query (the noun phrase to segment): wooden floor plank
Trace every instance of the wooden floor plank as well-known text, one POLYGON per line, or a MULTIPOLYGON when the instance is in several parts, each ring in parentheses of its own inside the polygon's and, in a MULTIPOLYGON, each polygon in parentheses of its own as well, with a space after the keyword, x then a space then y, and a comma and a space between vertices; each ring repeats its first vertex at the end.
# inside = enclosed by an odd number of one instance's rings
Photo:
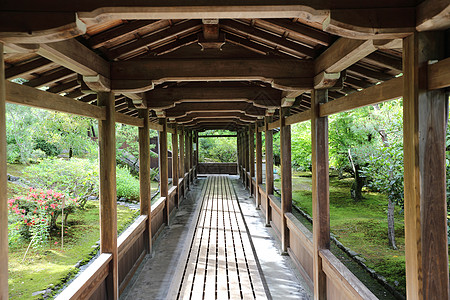
POLYGON ((234 189, 228 177, 224 176, 209 176, 207 180, 202 195, 202 211, 199 218, 186 265, 183 279, 180 289, 179 299, 267 299, 261 277, 253 251, 250 240, 234 189))

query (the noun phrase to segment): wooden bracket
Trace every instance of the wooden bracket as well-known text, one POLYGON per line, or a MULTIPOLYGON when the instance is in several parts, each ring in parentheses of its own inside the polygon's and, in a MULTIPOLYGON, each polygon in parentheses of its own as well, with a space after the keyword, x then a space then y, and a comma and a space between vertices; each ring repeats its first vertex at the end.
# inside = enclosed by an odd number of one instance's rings
POLYGON ((314 88, 317 89, 325 89, 330 88, 334 86, 341 76, 340 72, 332 73, 328 73, 323 71, 314 77, 314 88))
POLYGON ((109 79, 102 75, 98 74, 94 76, 83 76, 83 81, 87 86, 91 90, 97 92, 109 92, 111 89, 111 84, 110 79, 109 79))

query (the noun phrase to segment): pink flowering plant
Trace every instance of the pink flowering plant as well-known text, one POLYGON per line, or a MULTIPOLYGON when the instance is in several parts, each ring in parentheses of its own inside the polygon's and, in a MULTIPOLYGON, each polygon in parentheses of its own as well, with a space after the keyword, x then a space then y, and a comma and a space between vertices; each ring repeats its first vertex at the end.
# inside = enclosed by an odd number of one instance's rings
POLYGON ((8 200, 8 204, 10 212, 15 218, 19 227, 19 231, 22 237, 26 239, 31 239, 33 246, 37 247, 45 244, 49 237, 51 228, 56 228, 56 222, 58 218, 62 213, 63 203, 64 201, 64 220, 61 221, 66 223, 68 215, 74 212, 78 205, 77 199, 66 198, 64 194, 50 190, 41 190, 30 188, 29 192, 24 196, 15 197, 8 200))

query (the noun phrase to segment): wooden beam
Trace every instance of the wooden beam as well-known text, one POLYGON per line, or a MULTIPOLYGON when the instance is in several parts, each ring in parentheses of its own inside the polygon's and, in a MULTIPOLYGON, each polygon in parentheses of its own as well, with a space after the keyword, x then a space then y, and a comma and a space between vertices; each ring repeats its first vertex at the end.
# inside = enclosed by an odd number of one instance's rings
POLYGON ((14 79, 20 77, 24 76, 23 75, 35 72, 41 68, 46 66, 53 62, 45 58, 40 57, 38 58, 30 61, 16 66, 11 67, 5 70, 6 79, 14 79))
POLYGON ((315 61, 315 73, 318 74, 322 72, 331 73, 337 73, 342 71, 357 62, 371 53, 377 50, 373 43, 373 40, 360 40, 344 38, 340 38, 322 53, 315 61))
POLYGON ((313 90, 311 101, 312 101, 311 108, 312 162, 312 192, 313 214, 313 243, 314 247, 313 258, 313 268, 314 274, 313 278, 314 284, 314 299, 327 299, 326 284, 326 276, 322 268, 322 260, 319 254, 320 250, 330 248, 330 228, 329 205, 329 174, 328 139, 328 118, 319 116, 319 105, 327 101, 327 90, 313 90))
POLYGON ((416 27, 417 31, 433 31, 444 30, 450 28, 449 16, 450 14, 450 2, 443 0, 429 0, 421 2, 417 7, 416 10, 416 21, 417 19, 416 27))
POLYGON ((285 114, 288 109, 286 108, 282 108, 280 114, 281 125, 280 128, 280 141, 281 173, 281 222, 280 226, 281 236, 281 250, 286 253, 289 246, 289 228, 288 230, 285 214, 292 212, 292 176, 291 153, 291 127, 285 123, 285 114))
POLYGON ((166 118, 160 118, 160 125, 162 125, 163 129, 159 134, 159 161, 160 171, 160 193, 161 197, 166 197, 166 204, 164 210, 164 223, 169 226, 169 221, 170 209, 168 193, 168 159, 167 136, 167 122, 166 118))
POLYGON ((369 105, 372 105, 377 103, 399 98, 403 95, 403 77, 398 77, 374 86, 370 87, 359 92, 354 93, 320 105, 320 117, 328 116, 337 113, 342 112, 369 105))
MULTIPOLYGON (((116 111, 116 122, 119 123, 130 125, 132 126, 143 127, 145 124, 144 120, 141 118, 132 117, 121 113, 117 113, 116 111)), ((154 126, 149 125, 148 124, 149 128, 157 130, 154 126)))
POLYGON ((266 195, 265 199, 266 215, 265 225, 270 226, 271 217, 271 213, 269 195, 273 195, 273 180, 274 182, 273 173, 273 132, 268 126, 272 121, 272 116, 265 116, 265 153, 266 167, 265 165, 266 172, 265 176, 266 180, 266 195))
POLYGON ((276 89, 270 88, 246 86, 239 86, 219 85, 212 87, 206 85, 205 87, 174 87, 153 89, 145 93, 145 97, 148 107, 152 109, 163 108, 169 108, 183 102, 200 102, 223 101, 225 100, 229 102, 234 101, 244 101, 249 102, 258 107, 280 107, 281 91, 276 89))
POLYGON ((427 74, 428 82, 428 90, 440 89, 445 88, 450 86, 450 57, 447 58, 442 60, 436 63, 428 65, 428 76, 427 74))
POLYGON ((30 87, 6 81, 6 96, 7 102, 51 110, 68 113, 104 120, 105 118, 105 112, 104 108, 95 106, 63 96, 46 92, 30 87))
POLYGON ((285 121, 284 121, 286 125, 292 125, 298 123, 299 123, 310 120, 311 118, 311 110, 306 110, 308 111, 305 111, 291 115, 285 118, 285 121))
POLYGON ((155 23, 160 21, 156 20, 134 20, 129 22, 128 22, 99 33, 90 37, 88 41, 90 48, 95 49, 106 45, 126 36, 131 36, 148 27, 151 27, 155 23))
POLYGON ((448 104, 448 95, 442 90, 426 91, 427 85, 426 77, 420 72, 426 69, 428 60, 442 58, 444 54, 444 32, 424 32, 414 34, 404 39, 403 44, 404 82, 403 110, 404 118, 404 160, 405 246, 407 289, 407 297, 413 299, 449 299, 449 289, 448 248, 446 225, 447 221, 446 192, 445 142, 446 136, 448 104))
POLYGON ((76 81, 78 80, 71 80, 73 81, 66 82, 50 88, 46 91, 48 92, 53 93, 61 93, 75 88, 80 86, 80 84, 76 81))
POLYGON ((111 299, 118 299, 119 293, 118 258, 117 235, 117 217, 116 184, 116 147, 115 126, 114 93, 99 93, 97 102, 99 106, 104 107, 106 114, 105 120, 101 120, 98 125, 99 127, 99 149, 100 165, 99 169, 100 197, 100 253, 110 253, 112 257, 110 264, 110 271, 106 280, 108 294, 111 299))
POLYGON ((177 105, 173 108, 166 110, 166 117, 171 118, 178 118, 186 116, 188 113, 199 112, 197 113, 208 112, 237 112, 243 113, 248 116, 256 117, 265 115, 265 109, 261 108, 255 107, 250 103, 242 102, 235 102, 231 103, 225 102, 212 102, 208 104, 202 103, 182 103, 177 105))
POLYGON ((313 62, 309 60, 287 59, 183 59, 141 59, 139 60, 133 60, 113 62, 111 67, 112 85, 113 90, 117 92, 125 92, 129 90, 137 91, 138 89, 149 90, 153 87, 152 83, 157 84, 169 81, 228 81, 251 80, 259 80, 267 82, 280 89, 295 90, 299 89, 303 90, 312 88, 314 72, 313 66, 313 62))
POLYGON ((223 112, 197 112, 187 113, 186 116, 181 117, 177 118, 173 118, 169 119, 172 121, 175 120, 179 124, 188 122, 194 120, 200 119, 231 118, 235 118, 247 121, 252 122, 256 121, 258 119, 256 117, 248 116, 244 113, 238 112, 229 112, 225 111, 223 112))
POLYGON ((3 261, 0 265, 0 299, 8 299, 8 244, 8 216, 7 181, 7 157, 6 128, 6 89, 5 82, 7 82, 5 76, 5 69, 3 49, 3 45, 0 41, 0 261, 3 261))
POLYGON ((200 29, 202 25, 201 21, 193 19, 188 21, 180 22, 168 28, 153 34, 149 35, 146 37, 139 38, 132 42, 116 48, 108 52, 107 55, 110 60, 113 60, 119 58, 123 55, 131 52, 135 52, 150 46, 156 43, 160 43, 171 39, 177 36, 183 35, 187 33, 196 29, 200 29))
POLYGON ((143 126, 138 129, 139 139, 139 171, 140 193, 140 211, 141 215, 148 215, 144 237, 144 243, 148 253, 151 253, 152 249, 152 234, 151 225, 152 221, 151 206, 151 179, 150 175, 151 171, 150 161, 150 157, 149 114, 148 109, 138 111, 143 122, 143 126))
POLYGON ((74 72, 70 70, 64 68, 60 68, 56 71, 31 80, 25 83, 24 84, 24 85, 32 87, 41 87, 46 85, 47 84, 53 83, 57 81, 63 80, 69 77, 76 77, 74 72))
POLYGON ((220 20, 220 27, 223 29, 238 33, 238 34, 255 38, 278 47, 286 51, 290 52, 294 52, 301 57, 315 57, 315 52, 313 48, 308 47, 301 44, 290 41, 280 36, 274 35, 262 30, 255 27, 249 26, 234 20, 220 20))
POLYGON ((174 131, 172 134, 172 185, 177 188, 177 195, 175 198, 175 204, 178 209, 179 205, 179 190, 178 181, 179 177, 178 170, 178 135, 177 128, 175 125, 174 129, 173 127, 174 131))
POLYGON ((247 39, 234 34, 234 32, 228 32, 225 37, 226 42, 229 42, 235 45, 242 47, 259 54, 266 55, 273 55, 277 57, 284 58, 292 58, 292 56, 277 50, 276 47, 271 47, 266 45, 260 44, 253 40, 247 39))
POLYGON ((268 128, 271 130, 278 128, 280 128, 281 124, 281 119, 279 119, 275 121, 268 124, 268 128))
POLYGON ((37 52, 40 55, 64 67, 84 76, 94 76, 99 74, 108 78, 109 78, 110 72, 109 63, 104 60, 99 56, 83 45, 74 39, 64 41, 45 44, 41 44, 37 52))
POLYGON ((329 46, 332 41, 331 35, 325 32, 303 24, 298 22, 293 22, 289 20, 281 19, 258 19, 257 22, 258 23, 266 24, 272 27, 276 27, 278 30, 282 30, 289 33, 289 35, 297 38, 305 40, 325 46, 329 46))

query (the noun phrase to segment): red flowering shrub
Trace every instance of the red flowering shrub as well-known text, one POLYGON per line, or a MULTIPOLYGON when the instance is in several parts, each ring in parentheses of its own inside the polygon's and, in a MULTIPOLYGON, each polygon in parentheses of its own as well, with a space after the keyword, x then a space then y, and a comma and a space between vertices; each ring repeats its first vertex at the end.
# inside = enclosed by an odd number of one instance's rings
POLYGON ((45 191, 30 188, 29 192, 24 196, 15 197, 8 200, 8 204, 10 212, 15 215, 21 225, 20 232, 24 238, 44 239, 48 236, 50 229, 56 227, 56 222, 58 218, 62 213, 62 208, 64 203, 64 213, 65 219, 63 220, 66 224, 68 215, 74 212, 78 204, 76 199, 67 198, 61 193, 50 190, 45 191))

